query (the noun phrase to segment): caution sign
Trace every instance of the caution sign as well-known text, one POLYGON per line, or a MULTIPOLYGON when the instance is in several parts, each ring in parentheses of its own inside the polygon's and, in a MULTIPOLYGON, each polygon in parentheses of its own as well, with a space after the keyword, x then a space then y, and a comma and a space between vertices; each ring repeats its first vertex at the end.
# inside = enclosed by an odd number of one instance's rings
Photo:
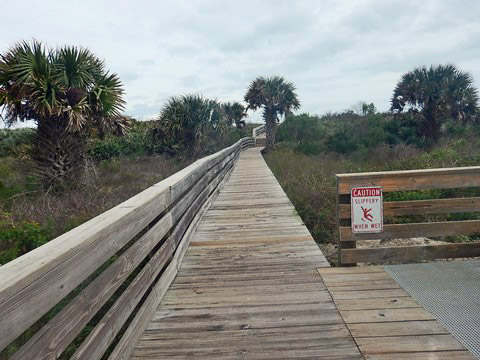
POLYGON ((353 233, 377 233, 383 231, 383 202, 382 187, 358 187, 351 189, 351 228, 353 233))

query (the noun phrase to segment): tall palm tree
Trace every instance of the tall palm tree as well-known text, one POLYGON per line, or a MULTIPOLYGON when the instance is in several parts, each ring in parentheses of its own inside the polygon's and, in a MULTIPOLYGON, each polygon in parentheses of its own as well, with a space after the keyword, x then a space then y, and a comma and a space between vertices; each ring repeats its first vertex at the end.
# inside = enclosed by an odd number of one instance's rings
POLYGON ((247 116, 244 106, 241 103, 237 102, 227 102, 222 105, 224 113, 226 118, 226 122, 231 126, 234 124, 239 130, 247 125, 243 119, 247 116))
POLYGON ((266 149, 269 150, 273 149, 275 142, 275 129, 280 116, 284 114, 290 114, 292 110, 301 108, 293 83, 286 81, 283 77, 277 76, 271 77, 259 77, 252 81, 248 89, 244 99, 248 104, 247 110, 250 109, 255 110, 259 108, 263 109, 263 115, 266 125, 266 149))
POLYGON ((46 49, 39 41, 22 42, 15 45, 6 53, 0 56, 0 101, 6 122, 10 125, 19 121, 35 120, 37 127, 33 156, 38 171, 42 176, 47 186, 51 187, 66 179, 73 178, 83 165, 86 136, 91 127, 100 127, 106 129, 126 130, 125 123, 118 120, 124 105, 122 85, 117 75, 106 72, 104 63, 87 49, 68 46, 55 49, 46 49))
POLYGON ((423 138, 429 141, 435 141, 439 138, 444 121, 449 118, 465 123, 474 119, 478 101, 477 91, 473 84, 473 80, 470 74, 461 71, 453 65, 438 65, 428 67, 423 66, 404 74, 394 90, 391 102, 391 111, 397 114, 405 111, 413 114, 419 123, 418 132, 423 138))

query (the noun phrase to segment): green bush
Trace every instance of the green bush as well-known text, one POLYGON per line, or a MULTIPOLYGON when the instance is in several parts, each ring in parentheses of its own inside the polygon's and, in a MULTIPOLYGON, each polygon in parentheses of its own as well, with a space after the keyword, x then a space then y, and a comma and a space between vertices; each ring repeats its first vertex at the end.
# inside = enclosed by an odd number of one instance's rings
POLYGON ((294 147, 295 152, 300 153, 307 155, 317 155, 321 154, 324 150, 324 147, 319 143, 300 143, 294 147))
POLYGON ((351 153, 362 148, 368 149, 373 148, 385 142, 386 138, 384 128, 385 118, 380 114, 375 114, 362 117, 356 116, 349 119, 344 119, 338 122, 332 135, 329 136, 327 140, 327 145, 330 150, 340 153, 347 154, 351 153))
POLYGON ((29 128, 22 128, 18 129, 0 129, 0 157, 12 156, 22 154, 29 153, 34 139, 35 133, 35 129, 29 128))
POLYGON ((30 221, 24 221, 17 224, 14 223, 9 215, 4 213, 0 218, 0 264, 4 264, 30 251, 35 248, 44 244, 49 240, 45 230, 38 223, 30 221))
POLYGON ((281 125, 277 127, 276 136, 277 141, 283 141, 295 143, 307 143, 311 144, 320 141, 322 137, 322 132, 320 126, 320 118, 316 116, 311 116, 305 113, 297 116, 289 116, 281 125))
POLYGON ((151 135, 149 131, 152 125, 152 122, 135 122, 128 133, 122 136, 110 136, 104 139, 94 139, 90 141, 88 148, 88 153, 94 160, 98 161, 107 160, 116 157, 123 156, 136 155, 140 156, 149 153, 155 153, 155 140, 151 135))

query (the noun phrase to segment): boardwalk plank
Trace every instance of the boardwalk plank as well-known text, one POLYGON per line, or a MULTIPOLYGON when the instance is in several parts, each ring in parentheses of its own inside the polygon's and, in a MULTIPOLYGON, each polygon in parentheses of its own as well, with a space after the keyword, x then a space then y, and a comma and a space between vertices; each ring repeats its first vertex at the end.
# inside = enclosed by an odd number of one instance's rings
POLYGON ((382 267, 358 268, 322 268, 318 270, 334 300, 336 306, 365 359, 391 360, 416 359, 474 359, 474 355, 467 351, 462 344, 451 335, 445 327, 441 324, 402 289, 397 286, 390 289, 379 289, 378 284, 394 282, 382 267))
POLYGON ((243 153, 229 180, 199 225, 184 258, 180 271, 136 344, 132 359, 345 359, 363 359, 316 269, 329 266, 326 260, 256 148, 243 153))

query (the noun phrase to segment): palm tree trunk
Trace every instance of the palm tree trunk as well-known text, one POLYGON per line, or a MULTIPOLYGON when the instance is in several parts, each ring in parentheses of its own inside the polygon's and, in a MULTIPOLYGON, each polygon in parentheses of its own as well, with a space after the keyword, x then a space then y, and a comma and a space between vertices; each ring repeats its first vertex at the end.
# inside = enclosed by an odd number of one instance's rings
POLYGON ((266 121, 266 151, 273 150, 275 142, 275 137, 276 121, 276 117, 271 115, 272 114, 267 114, 265 121, 266 121))
POLYGON ((67 128, 65 119, 51 118, 37 122, 38 126, 34 148, 34 152, 32 157, 36 164, 37 171, 42 178, 44 185, 49 189, 65 183, 66 181, 73 180, 78 176, 84 164, 84 152, 86 143, 85 137, 77 133, 70 132, 67 128))

